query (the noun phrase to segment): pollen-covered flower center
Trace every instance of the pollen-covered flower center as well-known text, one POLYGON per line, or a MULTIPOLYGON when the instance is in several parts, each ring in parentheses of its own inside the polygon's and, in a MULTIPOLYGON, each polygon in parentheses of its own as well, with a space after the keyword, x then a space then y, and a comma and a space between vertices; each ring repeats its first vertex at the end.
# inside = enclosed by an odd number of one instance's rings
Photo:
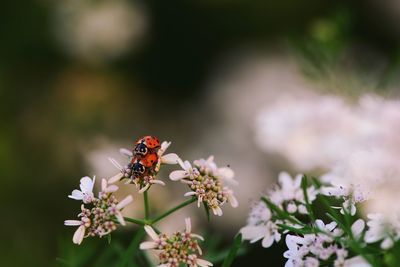
POLYGON ((180 263, 189 264, 187 265, 191 266, 196 263, 197 256, 200 254, 200 248, 196 239, 192 238, 191 234, 187 232, 176 232, 170 236, 166 236, 165 234, 160 234, 156 249, 160 251, 158 255, 161 264, 166 263, 171 263, 171 266, 179 266, 180 263))

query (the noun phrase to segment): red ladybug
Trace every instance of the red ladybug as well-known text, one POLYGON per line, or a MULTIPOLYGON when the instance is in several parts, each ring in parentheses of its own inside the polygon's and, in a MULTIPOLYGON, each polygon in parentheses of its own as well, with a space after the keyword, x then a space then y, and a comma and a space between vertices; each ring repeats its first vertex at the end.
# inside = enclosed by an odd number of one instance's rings
POLYGON ((157 137, 151 136, 145 136, 141 138, 135 143, 138 144, 142 143, 149 149, 155 149, 160 147, 161 146, 160 142, 157 137))
POLYGON ((156 163, 157 165, 158 157, 157 153, 148 153, 148 154, 141 158, 140 162, 144 167, 149 168, 153 167, 156 163))
POLYGON ((160 148, 160 143, 158 139, 156 137, 152 136, 144 136, 136 141, 135 146, 133 150, 134 155, 139 156, 145 156, 149 151, 154 152, 159 148, 160 148))

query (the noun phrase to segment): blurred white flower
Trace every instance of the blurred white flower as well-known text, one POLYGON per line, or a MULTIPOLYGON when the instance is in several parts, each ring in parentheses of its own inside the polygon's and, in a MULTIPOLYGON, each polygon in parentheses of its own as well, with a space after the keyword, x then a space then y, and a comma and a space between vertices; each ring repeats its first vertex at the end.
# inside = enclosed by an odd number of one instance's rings
POLYGON ((56 35, 67 52, 82 59, 91 63, 115 58, 127 52, 133 46, 137 46, 143 35, 146 28, 145 15, 142 9, 137 4, 124 0, 85 1, 73 0, 63 1, 57 1, 56 7, 54 29, 56 35))
MULTIPOLYGON (((389 216, 394 213, 400 214, 400 208, 388 208, 395 199, 395 189, 399 187, 400 167, 398 161, 400 154, 400 104, 400 100, 387 100, 372 94, 361 96, 358 102, 352 104, 337 96, 311 94, 303 98, 297 97, 284 96, 264 109, 258 117, 256 127, 256 139, 261 148, 268 152, 278 153, 285 157, 297 168, 303 170, 323 169, 328 172, 322 178, 333 186, 321 189, 324 194, 344 198, 343 207, 353 215, 356 211, 356 204, 371 198, 366 207, 367 212, 379 212, 389 216)), ((292 205, 287 207, 294 211, 292 205)))
POLYGON ((272 246, 273 242, 279 242, 281 238, 281 234, 278 232, 278 228, 275 222, 271 220, 271 214, 270 210, 266 207, 265 203, 261 201, 254 206, 251 210, 247 221, 247 225, 240 229, 242 236, 243 240, 250 240, 250 244, 256 242, 262 239, 262 246, 266 248, 272 246))
MULTIPOLYGON (((275 205, 282 207, 290 213, 300 212, 298 213, 306 214, 307 212, 305 205, 305 200, 302 188, 301 187, 301 181, 303 175, 299 174, 293 179, 289 174, 285 172, 281 172, 278 177, 278 185, 273 188, 268 194, 268 196, 275 205)), ((314 201, 316 197, 317 192, 313 186, 309 186, 307 189, 308 200, 310 203, 314 201)))
POLYGON ((381 249, 388 249, 393 246, 394 242, 400 239, 400 221, 398 220, 391 222, 386 219, 382 214, 374 213, 376 214, 368 214, 367 216, 369 220, 367 221, 368 229, 365 234, 364 240, 368 243, 374 243, 382 240, 381 245, 381 249))

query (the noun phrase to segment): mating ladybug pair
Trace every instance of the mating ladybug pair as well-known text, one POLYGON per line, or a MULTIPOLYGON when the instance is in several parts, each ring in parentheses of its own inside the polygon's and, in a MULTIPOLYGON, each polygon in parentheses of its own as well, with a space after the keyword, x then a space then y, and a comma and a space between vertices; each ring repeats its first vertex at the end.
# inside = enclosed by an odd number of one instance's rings
POLYGON ((142 177, 151 174, 157 164, 158 160, 158 155, 157 153, 161 145, 159 141, 156 137, 152 136, 144 136, 136 141, 135 146, 133 150, 133 156, 129 165, 132 171, 133 177, 142 177))

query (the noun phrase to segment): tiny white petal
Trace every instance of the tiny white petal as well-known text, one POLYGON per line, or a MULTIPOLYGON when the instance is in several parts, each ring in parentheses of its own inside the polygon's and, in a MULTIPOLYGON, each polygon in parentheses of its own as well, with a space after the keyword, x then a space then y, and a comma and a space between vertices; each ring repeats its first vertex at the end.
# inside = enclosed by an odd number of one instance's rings
POLYGON ((94 184, 94 179, 96 178, 91 179, 91 178, 87 176, 82 178, 81 177, 80 183, 80 187, 82 192, 92 192, 94 184))
POLYGON ((274 237, 271 235, 267 235, 263 238, 262 243, 262 247, 267 248, 269 248, 271 245, 272 247, 272 245, 274 241, 274 237))
POLYGON ((186 167, 183 161, 181 161, 183 160, 179 158, 177 159, 178 161, 179 166, 180 165, 182 169, 186 170, 186 167))
POLYGON ((145 186, 138 191, 138 193, 142 194, 143 193, 150 187, 150 184, 146 184, 145 186))
POLYGON ((228 199, 232 207, 235 208, 239 206, 239 204, 236 198, 233 194, 229 194, 228 197, 228 199))
POLYGON ((132 151, 129 150, 125 148, 121 148, 119 151, 121 155, 122 154, 124 156, 129 157, 127 158, 131 158, 133 155, 132 151))
POLYGON ((111 193, 117 191, 119 187, 115 185, 109 185, 104 191, 108 193, 111 193))
POLYGON ((214 207, 212 208, 214 215, 222 216, 223 214, 222 209, 218 206, 216 207, 214 207))
POLYGON ((128 195, 128 196, 123 199, 123 200, 118 203, 116 207, 120 210, 133 201, 133 197, 130 195, 128 195))
POLYGON ((353 223, 351 227, 351 230, 354 236, 354 237, 358 239, 360 236, 365 227, 365 223, 364 220, 360 219, 359 219, 353 223))
POLYGON ((168 153, 170 154, 167 154, 161 157, 161 163, 166 164, 178 164, 178 162, 179 156, 177 154, 173 153, 168 153))
POLYGON ((186 171, 182 170, 176 170, 172 172, 171 172, 169 176, 170 179, 174 181, 177 181, 184 178, 188 177, 188 173, 186 171))
POLYGON ((165 141, 163 141, 161 145, 160 150, 165 151, 171 144, 171 142, 165 141))
POLYGON ((203 259, 198 259, 196 260, 196 264, 197 264, 202 267, 204 267, 213 266, 213 265, 212 263, 207 261, 203 259))
POLYGON ((108 178, 108 183, 110 184, 114 183, 118 181, 122 178, 123 178, 123 174, 121 173, 119 173, 115 175, 109 179, 108 178))
POLYGON ((142 242, 140 245, 140 249, 145 250, 149 249, 153 249, 157 247, 157 243, 150 241, 144 241, 146 242, 142 242))
POLYGON ((159 238, 157 234, 151 226, 147 225, 145 225, 144 228, 148 235, 155 241, 159 240, 159 238))
POLYGON ((186 232, 190 233, 191 231, 191 222, 190 218, 185 218, 185 222, 186 232))
POLYGON ((204 241, 204 239, 201 235, 195 234, 191 234, 191 236, 196 238, 202 241, 204 241))
POLYGON ((126 223, 121 213, 122 212, 117 212, 115 215, 119 223, 124 226, 126 225, 126 223))
POLYGON ((72 191, 71 195, 68 196, 69 198, 77 200, 82 200, 83 198, 83 193, 80 191, 76 189, 72 191))
POLYGON ((81 225, 75 232, 73 236, 73 243, 75 244, 79 244, 77 245, 81 244, 82 241, 84 237, 86 228, 84 227, 86 226, 81 225))
POLYGON ((192 191, 185 193, 184 196, 191 196, 196 195, 196 192, 192 191))
POLYGON ((155 184, 157 184, 165 186, 165 183, 163 181, 159 180, 151 180, 150 183, 155 184))
POLYGON ((64 223, 64 225, 69 226, 78 226, 82 224, 82 222, 78 220, 65 220, 64 223))
POLYGON ((123 168, 114 158, 110 158, 109 156, 108 160, 119 170, 122 171, 123 169, 123 168))
POLYGON ((263 226, 246 226, 240 229, 240 231, 243 237, 243 240, 252 240, 249 242, 253 243, 263 238, 265 234, 265 227, 263 226))

